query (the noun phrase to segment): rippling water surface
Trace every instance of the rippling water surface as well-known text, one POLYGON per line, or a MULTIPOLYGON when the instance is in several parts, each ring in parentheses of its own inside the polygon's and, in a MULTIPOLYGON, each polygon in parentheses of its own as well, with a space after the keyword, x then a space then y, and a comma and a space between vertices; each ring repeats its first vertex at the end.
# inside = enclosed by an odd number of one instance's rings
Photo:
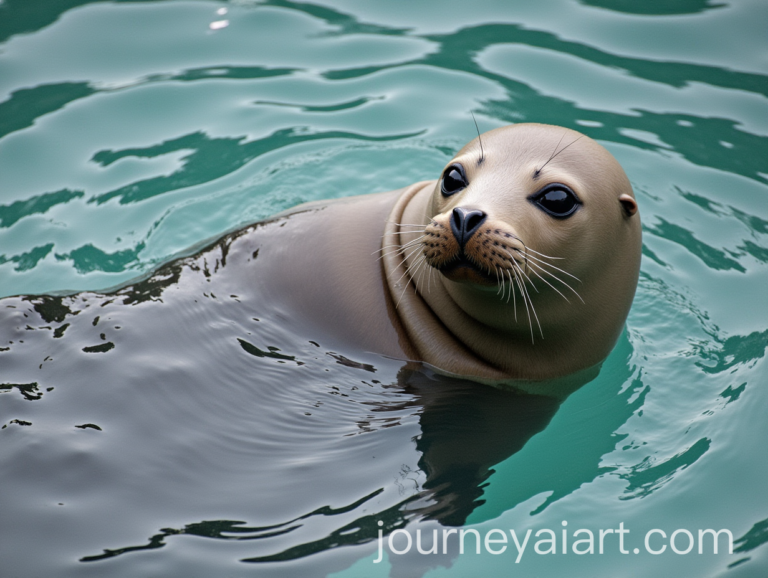
POLYGON ((768 297, 768 8, 762 0, 549 0, 541 2, 171 1, 3 0, 0 4, 0 296, 0 318, 0 556, 4 576, 426 576, 605 576, 758 577, 768 573, 768 420, 768 297), (205 254, 147 276, 168 260, 300 202, 394 189, 438 175, 445 162, 474 134, 471 111, 483 130, 515 122, 544 122, 578 129, 603 143, 624 165, 637 195, 645 229, 640 286, 622 338, 598 376, 561 404, 455 381, 307 333, 287 312, 249 298, 230 265, 210 285, 204 275, 236 238, 228 237, 205 254), (471 531, 462 555, 454 534, 445 554, 377 554, 377 536, 424 536, 448 529, 533 533, 522 557, 511 543, 504 554, 475 553, 471 531), (572 551, 576 530, 620 529, 628 529, 622 553, 617 534, 607 535, 604 551, 579 555, 572 551), (730 530, 734 553, 712 552, 711 539, 698 554, 698 530, 730 530), (557 541, 555 553, 536 553, 534 533, 549 529, 557 541))

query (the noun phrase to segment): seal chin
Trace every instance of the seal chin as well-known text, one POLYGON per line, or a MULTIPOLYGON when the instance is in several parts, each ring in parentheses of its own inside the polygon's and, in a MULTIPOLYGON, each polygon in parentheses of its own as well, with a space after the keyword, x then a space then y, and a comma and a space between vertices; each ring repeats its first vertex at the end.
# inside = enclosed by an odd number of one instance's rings
POLYGON ((488 273, 481 270, 473 263, 465 257, 460 257, 438 269, 447 279, 457 282, 465 282, 488 287, 496 287, 498 284, 498 279, 490 276, 488 273))

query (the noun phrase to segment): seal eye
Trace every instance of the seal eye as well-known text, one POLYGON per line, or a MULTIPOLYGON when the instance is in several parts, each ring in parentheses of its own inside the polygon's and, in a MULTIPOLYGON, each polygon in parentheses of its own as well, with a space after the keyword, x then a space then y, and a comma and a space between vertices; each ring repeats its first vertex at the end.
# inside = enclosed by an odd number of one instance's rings
POLYGON ((576 212, 581 203, 572 190, 564 184, 552 183, 529 198, 533 203, 554 218, 563 219, 569 217, 576 212))
POLYGON ((444 196, 450 196, 465 188, 468 184, 462 165, 457 163, 451 165, 444 171, 441 184, 441 191, 444 196))

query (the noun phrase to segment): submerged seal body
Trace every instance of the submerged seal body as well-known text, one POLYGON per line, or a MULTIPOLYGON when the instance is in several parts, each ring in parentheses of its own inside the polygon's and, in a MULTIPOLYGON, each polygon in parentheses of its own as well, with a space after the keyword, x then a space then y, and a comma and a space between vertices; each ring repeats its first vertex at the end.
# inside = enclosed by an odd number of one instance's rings
POLYGON ((596 367, 609 353, 623 328, 637 285, 641 250, 641 226, 631 185, 616 159, 594 140, 566 128, 524 123, 493 130, 470 142, 450 161, 437 181, 417 183, 402 190, 298 207, 281 224, 288 235, 269 239, 270 255, 252 272, 276 300, 289 299, 292 308, 327 330, 366 349, 394 357, 425 362, 443 372, 491 382, 552 379, 596 367))

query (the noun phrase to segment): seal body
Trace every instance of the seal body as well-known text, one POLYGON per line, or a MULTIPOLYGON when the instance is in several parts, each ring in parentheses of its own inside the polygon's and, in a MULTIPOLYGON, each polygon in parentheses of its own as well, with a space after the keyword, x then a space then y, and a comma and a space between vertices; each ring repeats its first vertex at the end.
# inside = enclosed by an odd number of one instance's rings
MULTIPOLYGON (((608 355, 623 327, 637 284, 641 246, 640 220, 629 181, 616 160, 599 144, 573 130, 543 125, 522 124, 493 130, 470 142, 448 163, 440 178, 391 192, 307 204, 226 236, 195 255, 169 263, 144 280, 106 294, 87 293, 56 298, 56 312, 44 312, 55 301, 26 298, 5 301, 4 313, 18 318, 3 321, 12 343, 37 310, 56 344, 57 332, 78 331, 78 311, 98 308, 135 327, 142 343, 157 338, 155 347, 168 348, 195 340, 188 330, 193 318, 206 320, 209 333, 222 330, 224 316, 236 327, 244 319, 257 319, 266 309, 289 330, 339 351, 357 349, 405 361, 424 362, 441 373, 496 384, 508 382, 528 392, 559 395, 563 387, 542 381, 590 372, 608 355), (221 302, 224 297, 237 301, 223 308, 203 303, 221 302)), ((82 322, 82 331, 96 330, 82 322)))
POLYGON ((301 205, 248 232, 231 247, 245 256, 257 254, 257 258, 238 267, 238 276, 249 281, 247 289, 300 325, 303 335, 319 335, 330 345, 354 344, 361 349, 404 360, 418 359, 403 328, 386 279, 380 257, 385 223, 399 198, 415 187, 406 189, 301 205))
MULTIPOLYGON (((623 327, 637 285, 641 248, 640 220, 630 183, 617 161, 599 144, 576 131, 547 125, 521 124, 493 130, 470 142, 449 162, 440 179, 419 183, 398 191, 301 206, 276 220, 283 232, 265 235, 266 246, 251 274, 271 299, 291 302, 287 306, 314 325, 366 349, 392 357, 422 361, 443 372, 491 382, 548 380, 595 368, 609 354, 623 327)), ((534 383, 522 389, 540 391, 534 383)))

